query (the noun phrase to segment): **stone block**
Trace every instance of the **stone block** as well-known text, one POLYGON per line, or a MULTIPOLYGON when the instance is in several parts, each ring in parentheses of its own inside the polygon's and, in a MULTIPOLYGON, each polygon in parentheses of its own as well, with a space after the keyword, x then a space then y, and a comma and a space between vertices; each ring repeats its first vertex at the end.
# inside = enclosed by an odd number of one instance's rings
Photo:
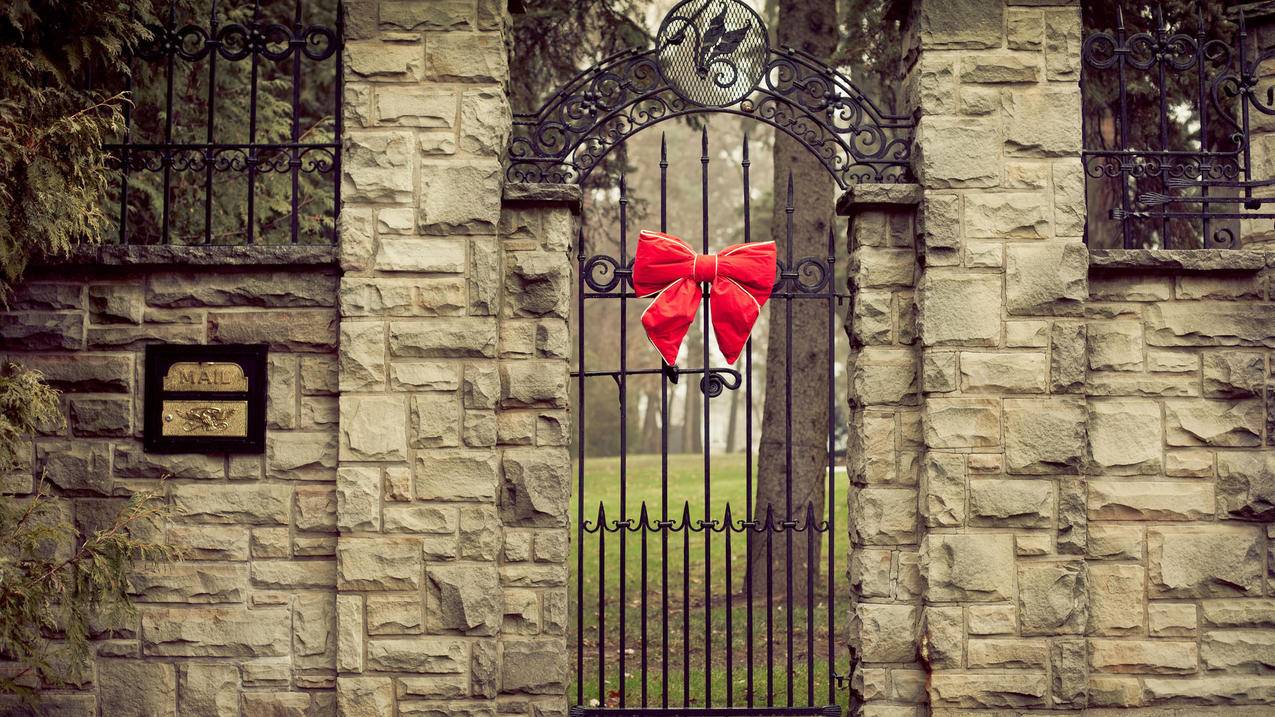
POLYGON ((348 148, 343 154, 342 171, 343 196, 352 201, 399 203, 412 202, 414 188, 413 173, 415 147, 412 135, 407 132, 347 132, 348 148))
POLYGON ((420 167, 420 199, 418 220, 421 232, 432 235, 473 234, 494 234, 500 215, 500 190, 503 173, 499 161, 481 160, 422 163, 420 167))
POLYGON ((503 596, 496 567, 491 565, 462 566, 430 565, 426 570, 427 590, 427 611, 432 628, 472 635, 495 635, 502 624, 504 611, 503 596))
POLYGON ((1089 360, 1089 368, 1093 370, 1136 371, 1143 369, 1144 359, 1143 328, 1141 321, 1125 321, 1098 321, 1090 322, 1087 327, 1087 337, 1089 360))
MULTIPOLYGON (((205 343, 205 328, 200 325, 186 325, 147 323, 139 326, 130 325, 90 326, 86 333, 85 342, 89 348, 100 350, 124 350, 141 351, 145 345, 152 343, 195 344, 205 343)), ((40 348, 40 338, 31 337, 23 340, 23 344, 29 350, 43 350, 51 347, 40 348)), ((0 316, 0 348, 6 348, 6 342, 2 340, 4 332, 4 319, 0 316)), ((78 339, 73 345, 64 347, 72 350, 80 348, 78 339)), ((78 336, 79 328, 72 329, 78 336)))
POLYGON ((1146 314, 1147 344, 1155 346, 1251 346, 1275 348, 1275 305, 1250 302, 1216 301, 1166 302, 1147 305, 1146 314))
POLYGON ((912 287, 916 265, 916 258, 913 250, 860 246, 852 252, 850 270, 854 273, 856 285, 865 288, 912 287))
POLYGON ((992 118, 976 118, 952 116, 923 116, 918 124, 914 141, 915 165, 918 176, 927 188, 941 188, 993 187, 999 183, 1001 174, 1000 156, 1002 142, 1000 122, 992 118))
POLYGON ((88 303, 91 320, 95 323, 102 324, 120 323, 137 324, 142 323, 145 306, 142 294, 142 287, 135 285, 111 285, 91 285, 88 289, 88 303))
POLYGON ((1139 565, 1113 564, 1095 564, 1088 566, 1089 584, 1089 632, 1098 635, 1123 635, 1141 632, 1145 625, 1143 607, 1145 599, 1144 586, 1146 569, 1139 565))
POLYGON ((1120 399, 1119 400, 1093 401, 1088 404, 1088 454, 1092 472, 1127 474, 1154 474, 1161 471, 1163 448, 1163 424, 1159 403, 1150 400, 1120 399))
POLYGON ((1089 483, 1089 517, 1093 520, 1185 521, 1196 520, 1212 516, 1215 509, 1214 492, 1211 485, 1192 482, 1153 481, 1133 481, 1123 480, 1096 480, 1089 483))
POLYGON ((508 65, 505 45, 501 33, 438 33, 430 35, 426 44, 425 69, 430 78, 437 81, 483 82, 505 82, 508 78, 508 65))
POLYGON ((1069 6, 1055 11, 1045 11, 1045 51, 1046 79, 1052 81, 1073 80, 1079 77, 1080 71, 1081 24, 1079 13, 1069 6))
MULTIPOLYGON (((341 282, 340 304, 343 315, 350 317, 373 316, 405 317, 412 316, 459 316, 463 314, 466 304, 466 282, 463 277, 401 278, 347 278, 341 282)), ((399 266, 409 266, 408 261, 402 261, 399 266)))
POLYGON ((177 717, 177 682, 174 666, 168 663, 127 660, 107 659, 98 661, 97 665, 100 706, 104 714, 121 717, 177 717))
POLYGON ((337 276, 331 270, 315 271, 269 271, 256 270, 249 272, 164 271, 151 274, 147 280, 145 300, 149 306, 165 308, 212 307, 264 307, 269 308, 330 307, 334 305, 337 276))
POLYGON ((994 635, 1013 634, 1017 629, 1017 621, 1015 608, 1010 605, 972 605, 967 608, 968 616, 968 631, 970 635, 994 635))
POLYGON ((501 157, 506 148, 512 120, 509 102, 503 92, 493 88, 464 91, 461 101, 461 123, 460 146, 462 150, 471 155, 501 157))
POLYGON ((1001 277, 991 274, 956 274, 928 272, 922 280, 918 293, 918 320, 920 337, 924 346, 952 345, 971 346, 996 346, 1000 340, 1002 303, 1001 277))
POLYGON ((1071 399, 1005 399, 1004 406, 1006 470, 1010 473, 1035 475, 1078 472, 1085 451, 1086 435, 1086 415, 1083 403, 1071 399))
POLYGON ((1018 567, 1018 606, 1022 635, 1076 635, 1084 633, 1088 617, 1088 581, 1084 562, 1076 560, 1020 563, 1018 567))
POLYGON ((852 494, 851 535, 855 545, 889 545, 914 544, 917 538, 916 527, 917 496, 915 489, 864 486, 852 494))
POLYGON ((1156 678, 1148 677, 1143 680, 1145 699, 1150 703, 1222 705, 1268 704, 1275 700, 1275 678, 1255 675, 1211 675, 1206 677, 1186 678, 1156 678))
POLYGON ((410 438, 408 442, 412 448, 434 448, 457 447, 460 442, 460 397, 455 391, 446 393, 427 393, 413 394, 410 398, 410 438))
POLYGON ((967 195, 965 199, 964 229, 966 238, 1011 239, 1045 239, 1051 235, 1051 210, 1048 196, 1040 192, 984 192, 967 195))
POLYGON ((960 358, 961 386, 963 392, 970 393, 982 392, 1000 394, 1029 393, 1043 393, 1047 392, 1048 364, 1045 353, 1003 353, 963 351, 960 358))
POLYGON ((86 338, 82 313, 20 312, 8 312, 0 315, 0 349, 28 351, 73 351, 82 349, 86 338))
POLYGON ((45 311, 70 310, 83 309, 83 285, 79 283, 53 283, 27 280, 19 283, 12 288, 12 293, 8 300, 8 309, 12 311, 36 310, 45 311))
POLYGON ((930 527, 951 527, 963 525, 966 515, 966 484, 964 459, 960 454, 931 452, 925 455, 922 471, 924 501, 922 507, 926 525, 930 527))
POLYGON ((197 603, 229 603, 244 602, 247 590, 247 570, 244 564, 173 564, 142 562, 128 575, 128 592, 131 598, 138 602, 197 603))
POLYGON ((929 3, 922 5, 918 28, 922 45, 925 49, 971 49, 1001 47, 1005 9, 1003 2, 988 0, 957 0, 953 2, 929 3))
POLYGON ((1090 665, 1093 670, 1100 672, 1148 674, 1185 674, 1195 672, 1198 668, 1199 655, 1196 642, 1160 640, 1128 640, 1094 639, 1089 642, 1090 665))
POLYGON ((1203 395, 1207 397, 1232 399, 1261 397, 1264 385, 1265 363, 1264 356, 1260 353, 1233 351, 1220 351, 1203 353, 1203 395))
POLYGON ((504 408, 539 407, 560 408, 566 406, 567 392, 567 373, 565 364, 557 361, 541 362, 515 361, 500 364, 501 395, 500 406, 504 408))
POLYGON ((386 532, 426 533, 433 534, 453 534, 457 527, 457 513, 455 507, 436 505, 426 505, 410 503, 394 503, 383 507, 383 518, 386 532))
POLYGON ((52 485, 66 491, 83 491, 98 495, 112 495, 116 490, 110 474, 110 447, 107 443, 83 441, 42 440, 35 443, 35 469, 52 485))
POLYGON ((503 311, 505 315, 516 317, 542 317, 549 316, 566 319, 571 289, 571 270, 565 254, 558 252, 521 251, 507 252, 505 258, 504 304, 503 311))
POLYGON ((967 666, 971 669, 997 669, 1004 670, 1027 669, 1045 669, 1049 660, 1049 644, 1046 640, 1032 639, 970 639, 968 645, 967 666))
POLYGON ((990 51, 992 52, 970 53, 962 56, 961 81, 970 84, 1002 84, 1033 83, 1037 81, 1041 72, 1039 55, 1035 53, 1008 51, 990 51))
POLYGON ((287 352, 331 352, 337 345, 337 319, 334 310, 248 312, 209 312, 208 317, 208 342, 215 344, 266 343, 272 351, 287 352))
POLYGON ((289 655, 291 645, 291 622, 288 609, 249 609, 237 607, 169 608, 144 610, 141 615, 143 655, 186 657, 268 657, 289 655))
POLYGON ((1153 637, 1190 637, 1195 635, 1198 626, 1197 609, 1196 604, 1186 603, 1176 603, 1152 602, 1147 605, 1147 620, 1148 634, 1153 637))
MULTIPOLYGON (((383 237, 379 243, 376 258, 376 268, 383 271, 429 273, 463 273, 466 268, 466 242, 462 239, 435 237, 383 237)), ((436 283, 430 285, 425 291, 436 291, 436 283)))
POLYGON ((928 599, 932 602, 1001 602, 1012 598, 1014 577, 1012 536, 1005 534, 974 534, 962 535, 930 534, 923 540, 922 561, 921 565, 926 577, 928 599))
POLYGON ((337 680, 337 713, 343 717, 383 717, 394 710, 394 687, 392 678, 340 676, 337 680))
POLYGON ((868 346, 864 348, 851 358, 851 405, 911 405, 916 402, 917 384, 916 357, 911 350, 868 346))
POLYGON ((223 664, 185 663, 180 665, 178 688, 184 715, 191 717, 239 717, 239 691, 240 683, 239 670, 235 665, 223 664))
POLYGON ((565 525, 570 486, 570 464, 565 451, 558 449, 506 449, 503 460, 503 478, 499 503, 502 518, 507 525, 550 527, 565 525))
POLYGON ((367 635, 397 635, 420 634, 425 627, 425 613, 419 597, 412 595, 369 595, 367 599, 367 635))
POLYGON ((1190 399, 1165 401, 1165 439, 1168 446, 1194 446, 1243 447, 1260 445, 1265 417, 1262 402, 1258 400, 1225 400, 1190 399))
POLYGON ((345 43, 345 59, 348 70, 357 76, 381 81, 400 82, 418 81, 422 78, 423 50, 419 42, 400 42, 356 41, 345 43))
POLYGON ((414 474, 415 495, 422 500, 469 501, 492 502, 496 501, 499 476, 496 453, 489 451, 447 450, 417 451, 414 474))
POLYGON ((422 358, 465 357, 495 357, 497 346, 497 322, 482 318, 457 318, 453 319, 424 319, 413 321, 390 322, 389 348, 391 357, 422 358))
POLYGON ((1029 528, 1052 527, 1055 511, 1055 498, 1053 486, 1047 482, 1034 480, 1013 480, 982 479, 969 481, 969 503, 971 524, 1029 528))
POLYGON ((1002 95, 1002 106, 1005 123, 1006 152, 1021 156, 1046 157, 1068 157, 1078 155, 1081 145, 1081 130, 1077 120, 1081 115, 1081 93, 1075 86, 1047 87, 1008 91, 1002 95))
POLYGON ((1149 575, 1148 588, 1150 597, 1170 598, 1219 597, 1254 595, 1260 593, 1262 568, 1261 535, 1256 528, 1228 525, 1153 527, 1148 530, 1147 545, 1149 575))
POLYGON ((1268 522, 1275 518, 1275 455, 1264 452, 1219 452, 1217 456, 1217 473, 1216 492, 1219 510, 1232 518, 1268 522))
POLYGON ((1083 243, 1072 241, 1008 245, 1006 249, 1005 301, 1006 311, 1012 315, 1037 315, 1074 316, 1080 313, 1082 302, 1087 300, 1088 251, 1083 243))
POLYGON ((406 416, 406 397, 401 395, 384 396, 342 396, 340 403, 341 411, 340 424, 340 455, 342 460, 393 461, 407 460, 407 438, 404 424, 406 416))
MULTIPOLYGON (((921 657, 931 670, 959 669, 964 661, 965 648, 963 630, 962 609, 958 607, 925 607, 924 612, 924 620, 922 631, 921 657)), ((908 607, 906 606, 878 606, 882 608, 889 607, 908 607)), ((857 608, 861 613, 865 606, 861 605, 857 608)), ((914 657, 908 657, 903 661, 913 661, 914 657)), ((903 633, 899 638, 905 638, 908 633, 903 633)))
POLYGON ((337 584, 338 590, 364 590, 373 591, 418 590, 420 586, 422 558, 421 546, 418 541, 407 538, 365 538, 343 537, 338 544, 337 553, 338 565, 337 584))
POLYGON ((254 525, 288 525, 290 517, 292 498, 292 488, 286 485, 268 484, 241 485, 203 484, 175 484, 170 487, 172 502, 179 516, 191 522, 204 523, 240 523, 254 525))
POLYGON ((1000 443, 1000 402, 996 399, 956 398, 932 398, 924 405, 924 435, 926 445, 930 448, 973 448, 994 446, 1000 443))
MULTIPOLYGON (((440 90, 429 86, 395 85, 385 84, 377 87, 374 109, 377 124, 381 126, 394 126, 450 129, 454 127, 457 119, 458 93, 453 90, 440 90)), ((395 7, 401 3, 387 3, 387 7, 395 7)))
POLYGON ((47 385, 65 393, 125 393, 130 390, 134 368, 132 355, 123 354, 89 354, 82 353, 73 355, 23 355, 20 362, 25 368, 38 371, 42 374, 47 385))
POLYGON ((1010 708, 1045 707, 1050 682, 1044 673, 977 674, 953 672, 932 675, 930 693, 932 703, 939 707, 984 708, 1010 708))
POLYGON ((239 561, 246 561, 249 555, 248 538, 248 530, 238 526, 188 525, 170 525, 166 528, 166 538, 169 543, 182 549, 187 557, 194 560, 239 561))
POLYGON ((567 658, 558 640, 551 638, 511 638, 503 641, 503 646, 500 675, 500 692, 507 693, 552 694, 562 691, 566 682, 567 658))
POLYGON ((268 478, 291 480, 334 481, 338 458, 338 437, 328 432, 297 432, 268 432, 266 443, 266 474, 268 478))
POLYGON ((921 355, 922 369, 922 390, 928 393, 945 393, 955 391, 958 387, 958 372, 957 351, 926 351, 921 355))
POLYGON ((1087 326, 1083 322, 1061 320, 1053 322, 1049 335, 1050 355, 1050 390, 1054 393, 1075 393, 1083 389, 1086 378, 1087 348, 1087 326))

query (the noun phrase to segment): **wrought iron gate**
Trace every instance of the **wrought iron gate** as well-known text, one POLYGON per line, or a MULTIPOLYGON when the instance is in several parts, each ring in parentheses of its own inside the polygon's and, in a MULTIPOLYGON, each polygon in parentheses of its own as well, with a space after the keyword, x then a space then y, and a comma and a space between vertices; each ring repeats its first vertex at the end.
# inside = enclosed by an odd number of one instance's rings
MULTIPOLYGON (((793 498, 793 386, 800 381, 826 384, 828 506, 836 506, 836 381, 833 354, 837 338, 837 239, 830 229, 820 256, 800 256, 794 252, 793 219, 804 209, 789 177, 782 201, 784 222, 769 313, 783 324, 785 361, 783 400, 786 486, 782 508, 755 509, 753 340, 733 368, 711 354, 708 284, 696 319, 704 340, 694 356, 684 354, 678 365, 639 366, 629 359, 630 319, 647 305, 633 290, 632 190, 622 175, 607 194, 618 197, 617 254, 591 253, 582 237, 577 246, 575 406, 576 533, 573 715, 837 714, 851 666, 838 652, 835 596, 839 594, 835 511, 793 498), (678 388, 702 395, 702 510, 670 491, 670 402, 678 388), (714 505, 713 486, 721 461, 711 451, 714 400, 744 392, 744 505, 714 505), (634 381, 659 382, 659 498, 634 501, 630 423, 634 381), (597 476, 588 473, 599 461, 587 454, 588 392, 594 382, 613 384, 618 402, 618 456, 597 476), (794 308, 812 303, 826 316, 827 376, 811 376, 792 367, 794 308), (604 305, 618 318, 618 351, 602 366, 589 363, 590 307, 604 305), (811 569, 804 571, 805 590, 794 590, 794 544, 804 543, 811 569), (826 566, 813 566, 817 541, 798 539, 812 534, 826 539, 826 566), (765 551, 764 567, 747 559, 741 575, 732 558, 752 553, 765 551), (691 568, 692 549, 703 548, 703 568, 691 568), (612 490, 612 514, 599 498, 612 490), (817 590, 826 588, 825 605, 816 605, 817 590), (804 605, 790 603, 796 593, 804 595, 804 605)), ((580 74, 533 115, 517 115, 505 168, 509 182, 581 182, 612 151, 642 129, 666 120, 698 113, 729 114, 761 122, 793 138, 812 153, 843 189, 855 182, 897 182, 906 179, 912 124, 909 117, 882 112, 838 71, 797 50, 771 48, 762 18, 739 0, 684 0, 665 16, 653 49, 622 52, 580 74)), ((669 151, 662 135, 658 155, 658 195, 640 198, 659 208, 658 230, 680 235, 704 254, 723 248, 710 241, 710 172, 716 168, 708 127, 703 127, 698 157, 669 151), (699 171, 699 221, 692 226, 669 227, 669 175, 699 171)), ((749 147, 747 135, 731 158, 741 175, 743 242, 753 242, 749 147)))

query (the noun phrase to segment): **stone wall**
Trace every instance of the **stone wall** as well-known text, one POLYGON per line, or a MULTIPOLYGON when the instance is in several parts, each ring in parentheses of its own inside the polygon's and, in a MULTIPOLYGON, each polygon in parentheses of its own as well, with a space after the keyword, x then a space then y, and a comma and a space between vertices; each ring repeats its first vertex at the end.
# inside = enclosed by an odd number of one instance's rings
POLYGON ((1273 517, 1268 352, 1275 344, 1265 256, 1254 252, 1088 252, 1082 243, 1084 209, 1079 130, 1079 14, 1075 3, 923 0, 907 4, 907 87, 918 110, 916 188, 896 188, 889 203, 879 189, 857 187, 845 199, 851 223, 853 310, 852 434, 852 581, 857 601, 850 639, 862 659, 852 686, 869 717, 1090 712, 1269 714, 1275 701, 1266 525, 1273 517), (914 260, 903 198, 920 192, 914 260))
POLYGON ((338 710, 347 717, 524 714, 537 717, 565 712, 569 463, 566 407, 568 362, 569 251, 577 193, 513 192, 503 201, 501 155, 511 128, 504 2, 424 2, 360 1, 347 3, 346 100, 348 154, 344 170, 340 304, 340 464, 338 472, 338 710))
POLYGON ((293 265, 258 267, 106 266, 34 270, 0 317, 0 343, 6 359, 40 370, 59 391, 67 426, 34 437, 31 470, 4 477, 5 492, 27 496, 42 476, 63 510, 82 529, 91 530, 108 520, 135 490, 157 491, 172 504, 173 514, 153 535, 187 551, 185 561, 141 566, 129 585, 139 613, 125 624, 97 627, 95 655, 81 689, 44 694, 45 713, 78 717, 226 717, 236 715, 332 715, 335 711, 335 623, 337 415, 335 267, 293 265), (142 452, 143 345, 155 341, 182 344, 269 343, 266 455, 156 455, 142 452))

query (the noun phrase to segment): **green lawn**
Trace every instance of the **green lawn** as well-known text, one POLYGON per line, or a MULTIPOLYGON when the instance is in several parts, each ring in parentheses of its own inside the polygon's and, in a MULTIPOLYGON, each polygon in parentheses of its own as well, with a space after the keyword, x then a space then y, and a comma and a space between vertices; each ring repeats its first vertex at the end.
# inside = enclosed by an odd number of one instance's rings
MULTIPOLYGON (((712 533, 706 549, 704 532, 673 532, 668 539, 669 667, 667 676, 669 705, 726 706, 729 669, 733 705, 746 706, 748 693, 747 656, 746 544, 744 532, 730 535, 731 596, 726 591, 726 533, 712 533), (712 657, 711 674, 706 662, 706 625, 711 626, 712 657), (726 650, 729 613, 732 653, 728 662, 726 650), (683 565, 689 562, 689 590, 684 584, 683 565), (711 582, 705 582, 705 563, 711 564, 711 582)), ((624 664, 624 705, 642 705, 642 647, 646 646, 648 670, 646 684, 648 704, 659 707, 663 694, 663 563, 661 533, 646 533, 646 631, 642 625, 643 533, 605 533, 603 568, 599 570, 599 533, 586 534, 584 541, 584 704, 621 704, 621 660, 624 664), (599 617, 605 613, 604 685, 599 690, 599 617), (625 619, 625 646, 621 653, 619 624, 622 611, 625 619), (622 546, 626 554, 621 568, 622 546)), ((816 706, 828 703, 827 564, 828 539, 825 534, 813 602, 814 659, 807 659, 807 602, 789 608, 783 595, 784 538, 774 541, 774 595, 768 606, 764 590, 754 590, 752 605, 754 629, 753 684, 755 705, 787 705, 790 674, 794 705, 809 705, 808 690, 813 687, 816 706), (773 660, 767 661, 767 609, 773 622, 773 660), (793 624, 792 669, 788 668, 787 629, 790 617, 793 624)), ((840 472, 836 488, 835 613, 836 672, 846 674, 850 661, 845 646, 849 608, 846 480, 840 472)), ((688 505, 693 522, 705 516, 702 455, 673 455, 668 460, 669 518, 677 522, 688 505)), ((721 522, 728 502, 735 521, 745 518, 746 485, 743 454, 712 455, 711 515, 721 522)), ((632 455, 627 459, 627 517, 636 521, 645 500, 652 525, 661 518, 661 468, 659 455, 632 455)), ((621 518, 619 458, 586 459, 586 519, 596 521, 599 502, 605 507, 607 522, 621 518)), ((571 615, 574 624, 576 611, 577 544, 573 531, 571 615)), ((569 699, 576 700, 576 645, 574 632, 569 647, 572 663, 569 699)), ((846 706, 846 689, 837 689, 838 703, 846 706)))

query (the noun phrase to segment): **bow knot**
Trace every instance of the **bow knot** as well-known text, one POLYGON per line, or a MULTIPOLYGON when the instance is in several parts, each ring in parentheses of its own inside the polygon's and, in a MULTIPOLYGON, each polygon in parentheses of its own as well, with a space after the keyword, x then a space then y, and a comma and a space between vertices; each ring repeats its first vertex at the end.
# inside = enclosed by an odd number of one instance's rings
POLYGON ((709 301, 710 319, 719 349, 729 364, 735 363, 745 346, 762 307, 770 297, 776 269, 776 250, 773 242, 749 243, 732 245, 715 254, 698 254, 677 236, 643 230, 639 235, 632 276, 635 290, 639 296, 656 296, 642 315, 642 323, 649 339, 668 365, 674 365, 681 345, 703 298, 702 284, 711 286, 709 301))
POLYGON ((693 276, 693 280, 698 283, 710 283, 717 278, 718 270, 718 256, 715 254, 698 254, 694 257, 693 276))

